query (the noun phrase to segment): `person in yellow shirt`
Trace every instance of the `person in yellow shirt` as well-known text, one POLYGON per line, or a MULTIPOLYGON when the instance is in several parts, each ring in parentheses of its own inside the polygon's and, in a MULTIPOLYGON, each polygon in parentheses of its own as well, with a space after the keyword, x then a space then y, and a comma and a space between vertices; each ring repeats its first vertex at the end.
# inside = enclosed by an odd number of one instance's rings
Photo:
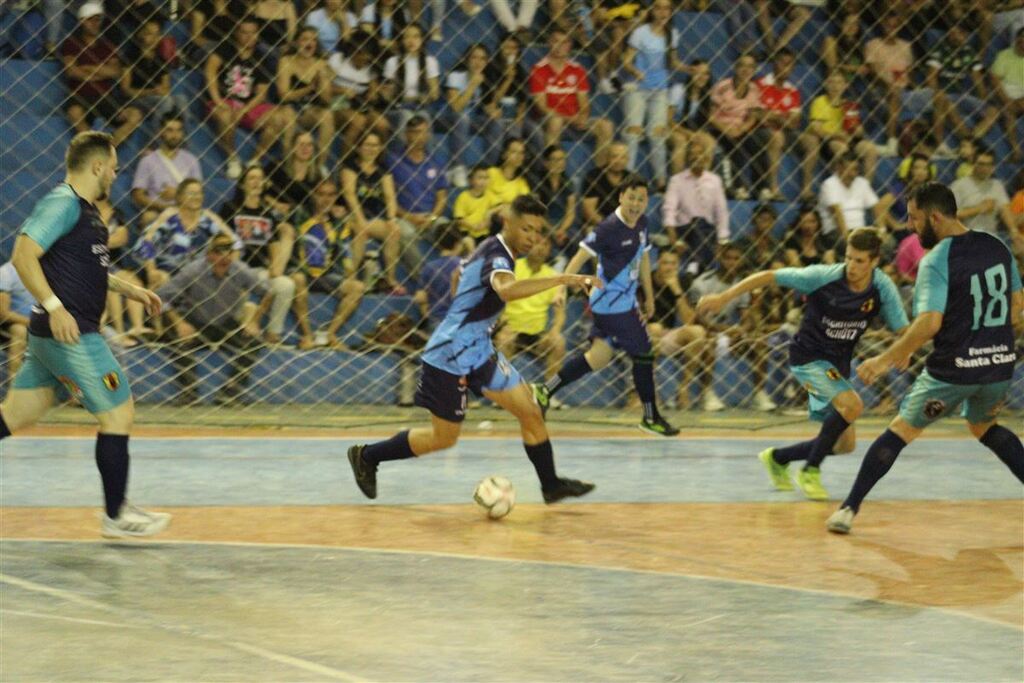
MULTIPOLYGON (((545 360, 545 378, 549 379, 556 375, 565 357, 566 341, 561 331, 565 322, 565 287, 557 287, 532 296, 507 303, 502 326, 495 338, 496 347, 509 358, 524 352, 545 360)), ((547 262, 551 252, 551 241, 548 237, 539 241, 526 256, 517 259, 514 271, 516 280, 550 277, 558 274, 547 262)))
POLYGON ((488 183, 487 192, 495 204, 510 204, 517 196, 530 194, 530 187, 524 176, 525 168, 526 147, 523 141, 517 138, 507 138, 504 142, 500 158, 500 165, 488 169, 488 183))
POLYGON ((460 230, 466 235, 476 241, 486 237, 490 234, 493 209, 498 205, 495 201, 495 197, 488 192, 489 176, 489 170, 483 166, 477 166, 472 170, 469 180, 469 187, 457 196, 453 208, 453 214, 460 230))
POLYGON ((846 99, 847 77, 840 71, 834 71, 826 79, 824 83, 825 94, 813 99, 810 110, 810 121, 807 132, 815 136, 821 140, 827 160, 840 157, 852 148, 863 165, 864 175, 869 181, 873 181, 878 159, 878 153, 874 144, 867 139, 856 103, 846 99))

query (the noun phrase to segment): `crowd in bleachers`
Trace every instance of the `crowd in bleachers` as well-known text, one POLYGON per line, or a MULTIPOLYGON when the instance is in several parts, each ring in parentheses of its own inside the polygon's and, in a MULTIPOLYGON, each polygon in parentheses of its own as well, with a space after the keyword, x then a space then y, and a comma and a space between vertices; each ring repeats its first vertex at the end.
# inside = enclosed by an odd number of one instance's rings
MULTIPOLYGON (((167 315, 147 320, 140 306, 110 296, 107 318, 116 342, 128 348, 144 342, 168 343, 183 386, 180 401, 194 403, 195 345, 227 345, 234 364, 221 398, 238 401, 257 347, 349 348, 354 340, 349 320, 368 305, 392 297, 426 330, 446 309, 446 288, 458 259, 500 226, 503 209, 519 194, 534 193, 549 208, 550 242, 516 266, 526 278, 563 266, 582 237, 616 207, 616 188, 630 170, 648 177, 653 198, 649 214, 658 252, 658 314, 650 328, 661 354, 680 358, 709 411, 722 407, 709 378, 716 353, 748 358, 757 408, 776 405, 764 390, 768 358, 793 327, 800 303, 762 292, 712 320, 698 320, 690 308, 700 294, 718 291, 750 269, 835 262, 842 259, 847 232, 874 224, 888 237, 884 266, 902 286, 911 287, 923 249, 907 226, 906 199, 915 186, 933 177, 952 183, 966 225, 998 235, 1024 259, 1024 147, 1024 0, 795 0, 511 1, 377 0, 112 0, 75 3, 45 0, 5 4, 0 17, 0 54, 4 54, 4 117, 24 152, 54 144, 22 129, 27 105, 17 100, 19 75, 54 61, 59 108, 43 118, 63 117, 69 134, 103 123, 113 132, 129 187, 102 206, 118 275, 155 289, 170 305, 167 315), (217 288, 208 280, 226 277, 237 285, 217 288)), ((539 354, 552 374, 565 352, 565 301, 558 298, 512 312, 498 342, 508 352, 539 354)), ((9 272, 0 269, 0 317, 14 367, 24 315, 9 272)), ((55 158, 43 152, 5 161, 4 174, 53 178, 55 158)), ((49 189, 42 180, 19 196, 36 198, 49 189)), ((13 209, 2 208, 0 224, 13 233, 13 209)), ((681 382, 678 402, 689 406, 691 382, 681 382)))

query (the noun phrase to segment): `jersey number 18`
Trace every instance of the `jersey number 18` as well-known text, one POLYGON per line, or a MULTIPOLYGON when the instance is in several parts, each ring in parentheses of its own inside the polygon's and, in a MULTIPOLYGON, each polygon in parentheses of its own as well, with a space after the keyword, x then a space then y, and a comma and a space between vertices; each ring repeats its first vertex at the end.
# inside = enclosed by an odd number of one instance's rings
POLYGON ((1006 323, 1008 311, 1007 293, 1008 287, 1008 279, 1006 273, 1005 265, 999 264, 984 271, 985 286, 987 291, 983 294, 981 277, 978 273, 971 276, 971 294, 974 303, 973 312, 973 323, 972 330, 978 330, 982 325, 987 328, 1000 326, 1006 323), (983 307, 983 299, 989 296, 988 305, 983 307), (982 317, 984 307, 984 319, 982 317))

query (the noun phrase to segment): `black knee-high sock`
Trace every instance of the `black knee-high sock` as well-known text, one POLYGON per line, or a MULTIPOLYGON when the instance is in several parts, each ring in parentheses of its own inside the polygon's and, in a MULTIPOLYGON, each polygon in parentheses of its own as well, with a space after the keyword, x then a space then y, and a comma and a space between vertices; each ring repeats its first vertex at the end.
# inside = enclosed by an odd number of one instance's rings
POLYGON ((836 442, 843 433, 849 427, 849 423, 839 412, 832 410, 824 421, 818 435, 814 440, 807 457, 804 469, 815 467, 820 467, 821 463, 828 454, 832 453, 836 442))
POLYGON ((639 356, 634 356, 632 360, 632 373, 635 386, 643 407, 644 419, 649 421, 654 420, 658 413, 656 405, 656 395, 653 366, 654 358, 652 353, 639 356))
POLYGON ((817 439, 812 439, 806 441, 773 450, 773 459, 779 464, 785 464, 794 461, 806 460, 809 456, 811 450, 817 439))
POLYGON ((11 432, 3 418, 2 413, 0 413, 0 440, 1 440, 11 435, 11 432))
POLYGON ((887 429, 870 447, 863 461, 853 486, 842 506, 851 508, 854 512, 858 512, 862 501, 874 486, 889 470, 897 457, 906 444, 898 435, 887 429))
POLYGON ((413 458, 417 455, 412 451, 409 439, 409 431, 407 430, 399 433, 387 440, 367 445, 363 451, 362 457, 366 463, 375 465, 385 461, 413 458))
POLYGON ((578 353, 568 360, 559 372, 557 376, 549 380, 546 384, 551 396, 562 387, 571 383, 579 379, 592 371, 592 369, 586 359, 584 354, 578 353))
POLYGON ((994 425, 980 438, 980 442, 993 451, 1020 481, 1024 484, 1024 446, 1019 438, 1010 430, 999 425, 994 425))
POLYGON ((96 440, 95 455, 96 463, 101 476, 104 492, 106 513, 109 518, 116 518, 124 501, 129 471, 128 435, 109 434, 99 433, 96 440))
POLYGON ((539 444, 533 445, 524 444, 525 451, 534 467, 543 489, 548 489, 557 484, 558 480, 556 473, 553 456, 553 450, 549 439, 539 444))

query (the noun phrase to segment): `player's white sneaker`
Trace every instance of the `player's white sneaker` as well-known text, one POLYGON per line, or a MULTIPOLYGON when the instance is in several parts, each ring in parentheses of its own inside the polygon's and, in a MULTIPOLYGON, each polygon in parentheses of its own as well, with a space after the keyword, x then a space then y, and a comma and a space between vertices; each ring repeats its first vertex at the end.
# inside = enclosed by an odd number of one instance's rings
POLYGON ((118 517, 113 519, 104 514, 102 524, 102 536, 108 538, 145 537, 154 535, 166 529, 170 522, 171 515, 167 513, 149 512, 130 504, 126 500, 122 505, 118 517))
POLYGON ((702 407, 705 412, 716 412, 724 410, 726 406, 724 404, 712 389, 708 389, 704 394, 702 402, 702 407))
POLYGON ((755 394, 754 401, 755 408, 759 411, 764 412, 769 412, 774 410, 778 407, 772 400, 764 390, 760 390, 755 394))
POLYGON ((839 509, 828 518, 826 525, 828 531, 838 534, 848 534, 852 528, 852 524, 855 514, 853 510, 849 507, 844 506, 839 509))

